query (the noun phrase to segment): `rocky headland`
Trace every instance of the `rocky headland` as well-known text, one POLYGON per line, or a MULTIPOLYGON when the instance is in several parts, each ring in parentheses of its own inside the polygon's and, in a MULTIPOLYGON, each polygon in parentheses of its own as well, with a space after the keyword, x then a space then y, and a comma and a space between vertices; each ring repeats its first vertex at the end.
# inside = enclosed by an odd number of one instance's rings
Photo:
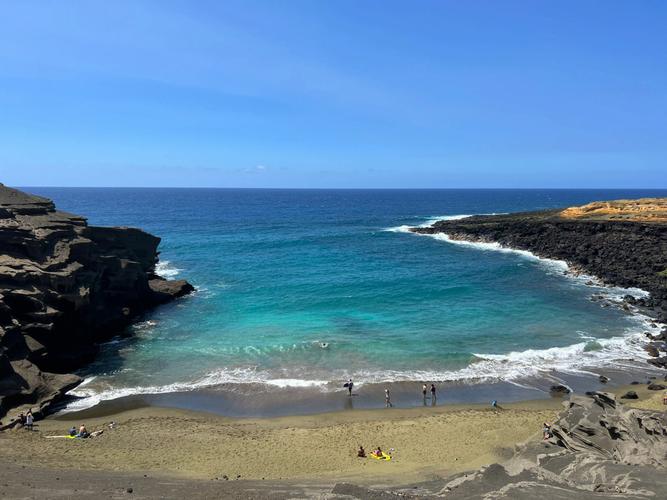
MULTIPOLYGON (((496 215, 479 215, 456 220, 439 221, 429 227, 415 227, 411 231, 422 234, 444 233, 452 240, 491 243, 497 243, 504 247, 529 251, 540 257, 567 261, 573 273, 584 273, 598 278, 606 284, 626 288, 637 288, 650 292, 648 297, 625 296, 626 306, 639 307, 662 323, 667 323, 667 198, 647 198, 638 200, 623 200, 591 203, 583 206, 552 210, 496 215)), ((646 333, 652 342, 647 348, 652 355, 651 364, 667 368, 667 329, 655 335, 646 333)))
POLYGON ((72 372, 90 362, 98 351, 98 344, 119 333, 139 315, 154 307, 191 292, 194 288, 185 281, 168 281, 155 274, 160 238, 134 228, 89 226, 83 217, 56 210, 51 200, 12 189, 0 184, 0 419, 12 408, 30 405, 35 413, 45 412, 68 391, 80 383, 81 379, 72 372))

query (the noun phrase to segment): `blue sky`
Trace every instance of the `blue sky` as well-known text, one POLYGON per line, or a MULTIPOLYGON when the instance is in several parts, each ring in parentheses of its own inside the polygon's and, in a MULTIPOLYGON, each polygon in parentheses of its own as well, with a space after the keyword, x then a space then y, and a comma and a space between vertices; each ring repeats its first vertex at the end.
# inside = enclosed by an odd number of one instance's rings
POLYGON ((0 181, 10 185, 101 186, 342 187, 667 187, 667 2, 661 1, 365 1, 138 1, 0 1, 0 181))

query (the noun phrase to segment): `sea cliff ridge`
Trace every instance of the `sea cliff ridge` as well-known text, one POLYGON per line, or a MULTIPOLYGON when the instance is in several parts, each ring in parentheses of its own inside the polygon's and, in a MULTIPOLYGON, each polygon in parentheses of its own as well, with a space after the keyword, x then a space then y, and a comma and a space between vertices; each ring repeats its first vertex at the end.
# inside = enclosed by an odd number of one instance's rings
POLYGON ((80 377, 71 373, 93 360, 98 350, 98 344, 117 334, 143 312, 193 291, 193 287, 184 280, 169 281, 155 274, 160 238, 134 228, 89 226, 85 218, 57 210, 53 201, 0 185, 0 419, 11 409, 26 405, 32 407, 34 413, 45 413, 69 391, 81 382, 80 377))

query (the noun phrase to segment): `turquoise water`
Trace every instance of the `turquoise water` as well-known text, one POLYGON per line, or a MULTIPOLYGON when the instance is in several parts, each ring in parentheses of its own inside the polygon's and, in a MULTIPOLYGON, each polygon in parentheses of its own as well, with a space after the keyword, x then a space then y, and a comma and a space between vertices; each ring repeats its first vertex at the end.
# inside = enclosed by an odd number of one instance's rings
POLYGON ((315 386, 327 391, 351 376, 359 383, 395 380, 506 380, 519 382, 552 369, 576 372, 625 363, 644 355, 638 342, 643 327, 641 318, 589 300, 599 290, 612 297, 623 292, 584 285, 584 280, 564 277, 562 265, 518 253, 449 243, 438 239, 406 233, 404 228, 447 216, 528 210, 579 204, 598 199, 664 195, 665 191, 503 190, 339 190, 111 189, 31 188, 55 200, 59 208, 88 216, 90 224, 138 226, 163 238, 160 272, 167 276, 187 279, 198 288, 194 295, 161 308, 132 327, 136 335, 106 343, 97 362, 83 372, 90 380, 78 393, 98 400, 131 393, 172 391, 225 384, 261 383, 267 386, 315 386))

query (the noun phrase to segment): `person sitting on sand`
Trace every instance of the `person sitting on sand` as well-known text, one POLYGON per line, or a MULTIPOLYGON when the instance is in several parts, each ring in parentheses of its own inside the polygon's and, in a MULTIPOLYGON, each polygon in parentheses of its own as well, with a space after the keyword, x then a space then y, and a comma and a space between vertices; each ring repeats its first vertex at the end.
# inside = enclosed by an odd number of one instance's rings
POLYGON ((360 445, 359 448, 357 455, 360 458, 365 458, 366 456, 365 450, 364 449, 362 445, 360 445))
POLYGON ((380 447, 378 446, 372 453, 373 455, 377 457, 381 457, 383 452, 382 451, 380 447))
POLYGON ((543 440, 547 440, 551 438, 553 435, 552 433, 550 424, 549 424, 545 422, 543 425, 543 440))
POLYGON ((76 436, 77 432, 75 427, 73 425, 69 430, 68 432, 69 436, 76 436))
POLYGON ((90 435, 85 426, 85 424, 81 424, 78 434, 76 436, 79 438, 86 438, 90 435))

